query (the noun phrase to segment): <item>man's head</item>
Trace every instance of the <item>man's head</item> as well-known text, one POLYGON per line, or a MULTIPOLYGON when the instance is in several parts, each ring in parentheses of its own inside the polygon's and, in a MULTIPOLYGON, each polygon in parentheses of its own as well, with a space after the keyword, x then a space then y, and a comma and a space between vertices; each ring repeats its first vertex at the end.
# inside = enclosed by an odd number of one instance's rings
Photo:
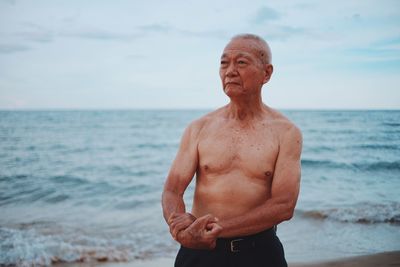
POLYGON ((250 45, 254 51, 255 55, 259 57, 262 63, 267 64, 271 64, 272 62, 272 57, 271 50, 268 44, 264 39, 257 35, 253 34, 240 34, 233 37, 232 37, 231 41, 237 40, 240 39, 250 41, 250 45))
POLYGON ((230 97, 232 97, 246 94, 260 94, 262 86, 269 81, 273 71, 273 68, 271 64, 271 51, 266 41, 265 41, 259 36, 251 34, 242 34, 234 36, 225 48, 221 58, 220 75, 224 91, 230 97))

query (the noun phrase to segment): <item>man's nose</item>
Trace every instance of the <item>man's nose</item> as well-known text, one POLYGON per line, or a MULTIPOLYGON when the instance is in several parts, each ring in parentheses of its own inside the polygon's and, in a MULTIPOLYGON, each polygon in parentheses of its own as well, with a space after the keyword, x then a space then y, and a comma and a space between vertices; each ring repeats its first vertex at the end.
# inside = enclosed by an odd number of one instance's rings
POLYGON ((230 63, 227 69, 226 74, 228 76, 236 76, 237 74, 237 72, 236 65, 232 63, 231 65, 230 63))

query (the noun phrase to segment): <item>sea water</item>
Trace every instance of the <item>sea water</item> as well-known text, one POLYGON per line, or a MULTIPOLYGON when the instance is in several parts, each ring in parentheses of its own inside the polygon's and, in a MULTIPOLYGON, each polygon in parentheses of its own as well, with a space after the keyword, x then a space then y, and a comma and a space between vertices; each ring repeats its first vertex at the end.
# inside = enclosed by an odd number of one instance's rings
MULTIPOLYGON (((179 246, 171 238, 162 216, 160 201, 164 181, 177 150, 182 132, 189 122, 205 114, 208 110, 127 110, 123 111, 0 111, 0 265, 49 265, 60 262, 105 261, 134 261, 147 258, 174 257, 179 246)), ((309 261, 395 250, 400 250, 400 111, 311 111, 291 110, 282 112, 298 125, 303 133, 302 175, 301 190, 294 218, 278 226, 278 234, 284 246, 287 259, 291 262, 309 261)), ((193 193, 193 182, 185 195, 185 200, 190 210, 193 193)))

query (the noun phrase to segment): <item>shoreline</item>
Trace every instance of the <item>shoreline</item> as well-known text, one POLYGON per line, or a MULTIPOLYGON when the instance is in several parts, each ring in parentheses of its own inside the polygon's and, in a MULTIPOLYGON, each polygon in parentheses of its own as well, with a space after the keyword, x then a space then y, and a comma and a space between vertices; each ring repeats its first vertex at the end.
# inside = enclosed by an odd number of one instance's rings
MULTIPOLYGON (((391 251, 389 252, 385 252, 367 255, 349 257, 337 259, 315 262, 288 263, 288 267, 389 267, 400 266, 400 251, 391 251)), ((157 259, 153 259, 139 260, 135 262, 114 262, 104 263, 98 262, 76 263, 65 263, 55 264, 56 266, 63 267, 87 267, 91 266, 114 267, 164 267, 173 266, 174 260, 173 258, 159 258, 157 259)))
POLYGON ((348 257, 323 261, 314 262, 306 263, 297 263, 287 264, 291 267, 389 267, 400 266, 400 251, 392 251, 388 252, 384 252, 380 253, 357 256, 348 257))

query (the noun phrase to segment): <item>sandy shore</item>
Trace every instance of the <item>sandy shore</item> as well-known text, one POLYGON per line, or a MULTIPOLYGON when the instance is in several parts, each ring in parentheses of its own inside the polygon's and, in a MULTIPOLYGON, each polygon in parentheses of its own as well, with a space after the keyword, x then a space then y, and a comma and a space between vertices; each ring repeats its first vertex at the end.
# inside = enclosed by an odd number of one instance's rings
MULTIPOLYGON (((370 255, 353 257, 323 262, 305 263, 289 263, 289 267, 391 267, 400 266, 400 251, 394 251, 392 252, 388 252, 370 255)), ((61 264, 57 264, 58 266, 69 267, 86 267, 91 266, 114 267, 166 267, 173 266, 174 259, 168 258, 161 259, 147 260, 125 263, 91 263, 61 264)))
POLYGON ((400 251, 396 251, 392 252, 388 252, 370 255, 353 257, 335 260, 317 263, 313 263, 289 264, 289 267, 389 267, 400 266, 400 251))

